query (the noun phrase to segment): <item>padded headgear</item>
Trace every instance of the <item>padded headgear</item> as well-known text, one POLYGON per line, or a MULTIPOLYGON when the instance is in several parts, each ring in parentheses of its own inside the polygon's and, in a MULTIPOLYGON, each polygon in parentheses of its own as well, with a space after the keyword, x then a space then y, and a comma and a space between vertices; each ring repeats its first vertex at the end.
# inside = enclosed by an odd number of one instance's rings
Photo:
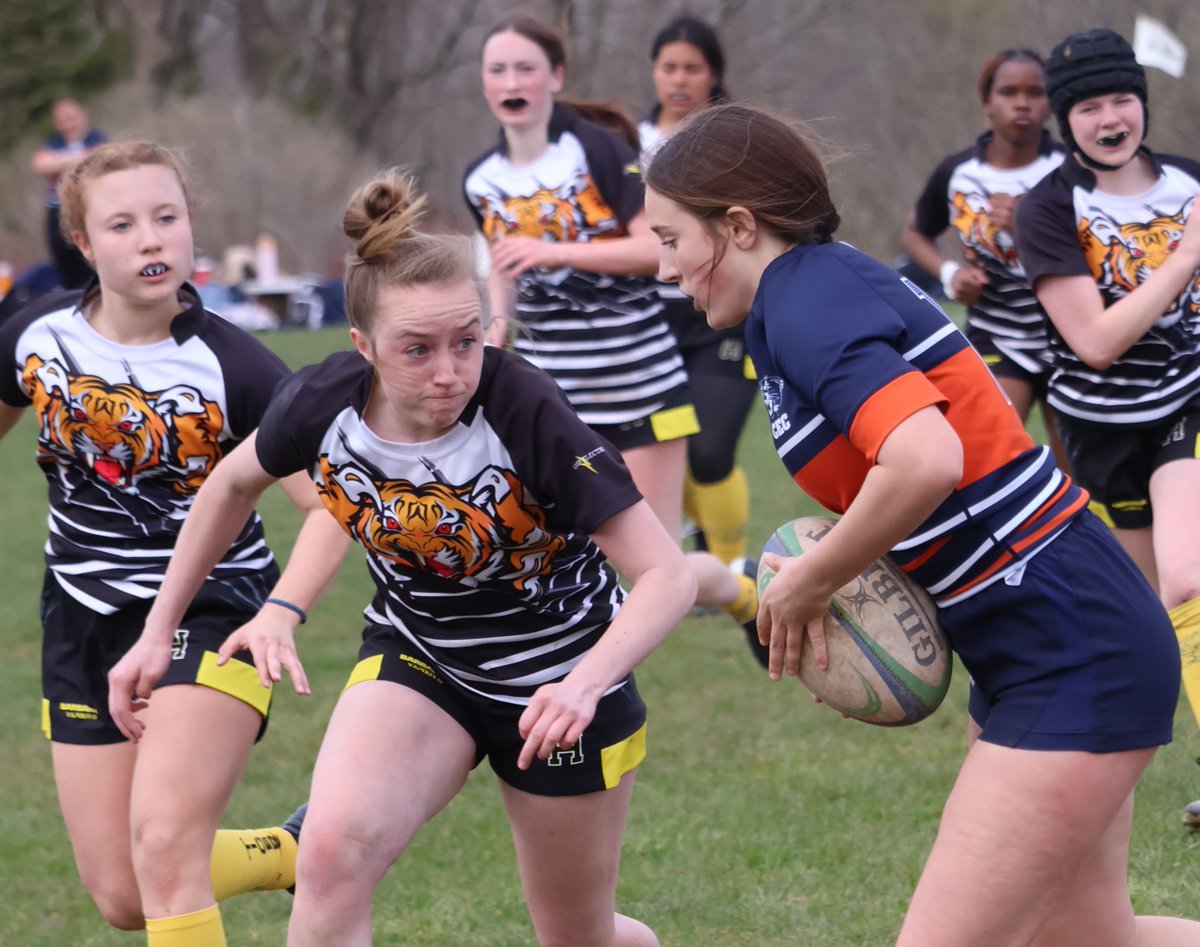
POLYGON ((1055 47, 1045 64, 1046 87, 1050 106, 1057 119, 1063 141, 1071 150, 1079 150, 1071 135, 1067 115, 1072 105, 1087 98, 1110 93, 1130 92, 1142 101, 1147 132, 1149 119, 1147 85, 1144 69, 1137 61, 1133 48, 1122 36, 1108 29, 1094 29, 1070 35, 1055 47))

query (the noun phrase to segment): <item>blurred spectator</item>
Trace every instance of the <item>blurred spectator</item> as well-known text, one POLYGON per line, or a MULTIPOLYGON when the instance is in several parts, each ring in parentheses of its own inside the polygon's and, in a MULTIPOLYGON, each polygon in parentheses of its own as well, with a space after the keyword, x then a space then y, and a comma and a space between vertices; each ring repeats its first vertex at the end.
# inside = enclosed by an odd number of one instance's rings
POLYGON ((57 100, 52 107, 52 119, 56 130, 34 154, 31 161, 33 171, 47 179, 46 230, 47 244, 59 276, 59 283, 63 288, 72 289, 82 287, 92 276, 91 268, 78 251, 59 230, 60 209, 58 195, 58 184, 61 177, 68 172, 92 150, 107 140, 103 133, 92 128, 87 112, 75 98, 65 97, 57 100))

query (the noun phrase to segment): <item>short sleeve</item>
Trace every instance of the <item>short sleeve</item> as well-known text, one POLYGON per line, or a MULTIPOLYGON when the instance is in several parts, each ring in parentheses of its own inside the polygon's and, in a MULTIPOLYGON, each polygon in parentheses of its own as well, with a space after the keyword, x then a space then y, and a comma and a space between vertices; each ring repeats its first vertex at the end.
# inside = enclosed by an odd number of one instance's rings
POLYGON ((639 157, 631 147, 611 132, 589 122, 578 120, 575 129, 587 157, 589 172, 605 200, 625 227, 644 209, 644 185, 641 177, 639 157))
POLYGON ((776 280, 776 299, 767 298, 766 342, 774 364, 779 367, 785 381, 849 438, 852 444, 872 462, 884 440, 899 423, 923 407, 945 403, 945 395, 904 358, 908 332, 901 316, 864 277, 840 260, 825 260, 818 273, 804 273, 801 279, 776 280))
POLYGON ((520 478, 546 508, 549 523, 563 531, 593 533, 608 519, 642 499, 617 449, 580 420, 563 393, 548 375, 512 353, 493 351, 498 363, 486 400, 485 413, 510 452, 520 478))
POLYGON ((915 229, 926 238, 934 240, 948 229, 950 225, 948 195, 950 177, 958 162, 957 156, 952 156, 943 160, 934 171, 926 183, 913 208, 915 229))
POLYGON ((1037 280, 1044 276, 1092 276, 1075 227, 1075 216, 1070 187, 1058 182, 1058 174, 1054 173, 1035 186, 1018 205, 1016 232, 1018 254, 1030 285, 1036 287, 1037 280))
POLYGON ((323 438, 339 412, 347 407, 369 367, 356 352, 335 353, 321 363, 303 368, 279 385, 259 425, 255 444, 259 462, 267 473, 279 479, 302 470, 310 470, 318 458, 323 438))

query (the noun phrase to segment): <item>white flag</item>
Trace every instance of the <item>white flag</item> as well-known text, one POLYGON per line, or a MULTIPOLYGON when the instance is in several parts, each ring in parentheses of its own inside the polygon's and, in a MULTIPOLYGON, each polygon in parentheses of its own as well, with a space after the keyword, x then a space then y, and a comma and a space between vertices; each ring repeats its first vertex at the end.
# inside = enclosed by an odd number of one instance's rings
POLYGON ((1132 45, 1137 59, 1143 66, 1157 68, 1176 78, 1183 78, 1187 57, 1187 49, 1181 40, 1159 20, 1139 14, 1136 18, 1132 45))

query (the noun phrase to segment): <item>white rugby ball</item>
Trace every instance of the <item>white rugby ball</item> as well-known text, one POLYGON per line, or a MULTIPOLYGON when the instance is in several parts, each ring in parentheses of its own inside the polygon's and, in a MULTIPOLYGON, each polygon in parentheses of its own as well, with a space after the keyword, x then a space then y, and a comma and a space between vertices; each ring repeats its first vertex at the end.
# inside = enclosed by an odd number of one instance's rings
MULTIPOLYGON (((799 680, 820 700, 846 716, 879 726, 904 726, 918 723, 938 708, 948 691, 953 663, 949 645, 937 621, 936 607, 924 589, 910 580, 888 557, 878 560, 836 593, 823 623, 830 666, 822 672, 818 667, 807 635, 802 648, 799 680)), ((802 555, 834 527, 836 521, 821 517, 802 517, 779 526, 762 550, 787 558, 802 555)), ((760 561, 758 583, 760 597, 775 574, 760 561)))

